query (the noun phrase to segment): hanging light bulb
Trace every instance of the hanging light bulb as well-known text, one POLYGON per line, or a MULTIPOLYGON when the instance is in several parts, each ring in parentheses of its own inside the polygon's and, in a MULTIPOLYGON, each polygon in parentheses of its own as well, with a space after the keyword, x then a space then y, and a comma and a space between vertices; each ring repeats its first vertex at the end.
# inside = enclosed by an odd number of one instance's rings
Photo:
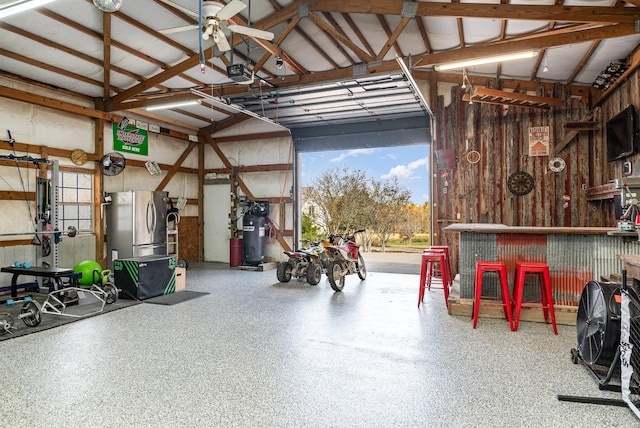
POLYGON ((461 87, 464 91, 466 89, 466 85, 465 81, 466 76, 466 72, 463 70, 462 84, 461 87))
POLYGON ((543 70, 544 73, 548 72, 548 67, 545 63, 543 70))
POLYGON ((122 0, 93 0, 94 5, 99 9, 104 12, 114 12, 118 10, 120 8, 122 4, 122 0))

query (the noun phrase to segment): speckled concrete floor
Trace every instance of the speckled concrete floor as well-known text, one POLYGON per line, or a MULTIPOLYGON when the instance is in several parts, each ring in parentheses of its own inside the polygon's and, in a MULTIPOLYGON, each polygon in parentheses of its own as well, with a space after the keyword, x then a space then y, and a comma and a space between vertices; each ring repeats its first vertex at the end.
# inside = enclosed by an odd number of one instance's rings
POLYGON ((584 367, 570 363, 569 351, 575 344, 575 327, 558 326, 559 336, 553 335, 550 325, 522 322, 518 332, 511 332, 504 320, 481 319, 475 331, 469 318, 447 315, 441 290, 428 292, 423 307, 416 308, 418 275, 370 272, 366 282, 350 275, 343 293, 333 293, 325 278, 314 288, 301 281, 279 284, 274 270, 263 272, 229 270, 224 264, 192 264, 187 274, 187 289, 210 292, 207 296, 172 306, 143 304, 0 343, 4 379, 0 393, 0 425, 4 427, 513 427, 630 427, 640 423, 628 408, 558 402, 557 393, 619 398, 619 393, 600 391, 584 367))

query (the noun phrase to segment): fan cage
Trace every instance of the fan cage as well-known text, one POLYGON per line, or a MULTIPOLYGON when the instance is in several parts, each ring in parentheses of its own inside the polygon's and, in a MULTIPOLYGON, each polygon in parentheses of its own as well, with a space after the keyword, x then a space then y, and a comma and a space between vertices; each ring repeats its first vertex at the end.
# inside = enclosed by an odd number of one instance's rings
POLYGON ((621 383, 622 397, 629 407, 640 420, 640 307, 640 299, 636 290, 632 288, 624 288, 622 292, 622 308, 621 321, 622 327, 620 343, 621 351, 621 364, 622 368, 621 383), (629 330, 627 335, 625 330, 629 330))

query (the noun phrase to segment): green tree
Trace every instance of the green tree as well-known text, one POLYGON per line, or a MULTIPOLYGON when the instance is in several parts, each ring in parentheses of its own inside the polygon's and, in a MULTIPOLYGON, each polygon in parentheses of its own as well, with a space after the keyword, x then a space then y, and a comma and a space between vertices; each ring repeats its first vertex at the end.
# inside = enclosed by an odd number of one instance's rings
POLYGON ((361 170, 351 170, 347 168, 339 169, 335 168, 324 172, 320 176, 313 180, 314 191, 308 193, 317 207, 319 212, 315 219, 328 234, 348 232, 353 228, 360 227, 357 223, 359 215, 363 209, 368 198, 367 190, 368 180, 365 172, 361 170))
POLYGON ((402 219, 398 227, 398 231, 408 240, 409 245, 410 245, 415 234, 423 231, 423 226, 424 206, 407 205, 404 207, 402 219))
POLYGON ((400 186, 396 177, 388 180, 372 180, 371 186, 372 214, 370 218, 372 222, 371 226, 375 231, 380 240, 383 253, 386 249, 386 245, 402 221, 404 208, 409 202, 412 193, 407 189, 400 186))
POLYGON ((301 228, 302 230, 302 239, 310 241, 317 241, 321 239, 322 235, 319 226, 315 222, 313 218, 307 213, 303 213, 302 216, 301 228))
POLYGON ((356 229, 365 228, 367 233, 359 236, 363 241, 365 251, 370 251, 373 240, 379 238, 384 251, 387 243, 403 220, 403 208, 409 203, 411 192, 399 185, 397 178, 386 180, 378 180, 368 177, 364 171, 344 168, 328 170, 314 180, 312 189, 303 190, 303 196, 313 203, 316 208, 314 218, 315 222, 328 234, 341 233, 351 233, 356 229))

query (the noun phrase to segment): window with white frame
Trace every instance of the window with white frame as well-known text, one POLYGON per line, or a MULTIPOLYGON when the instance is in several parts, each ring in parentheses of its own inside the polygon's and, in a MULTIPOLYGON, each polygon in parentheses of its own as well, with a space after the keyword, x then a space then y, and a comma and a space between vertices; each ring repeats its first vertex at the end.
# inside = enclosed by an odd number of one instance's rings
POLYGON ((69 172, 59 172, 59 196, 58 200, 59 204, 58 217, 60 230, 67 230, 68 226, 73 226, 77 228, 78 232, 93 232, 93 176, 90 174, 84 174, 69 172))

